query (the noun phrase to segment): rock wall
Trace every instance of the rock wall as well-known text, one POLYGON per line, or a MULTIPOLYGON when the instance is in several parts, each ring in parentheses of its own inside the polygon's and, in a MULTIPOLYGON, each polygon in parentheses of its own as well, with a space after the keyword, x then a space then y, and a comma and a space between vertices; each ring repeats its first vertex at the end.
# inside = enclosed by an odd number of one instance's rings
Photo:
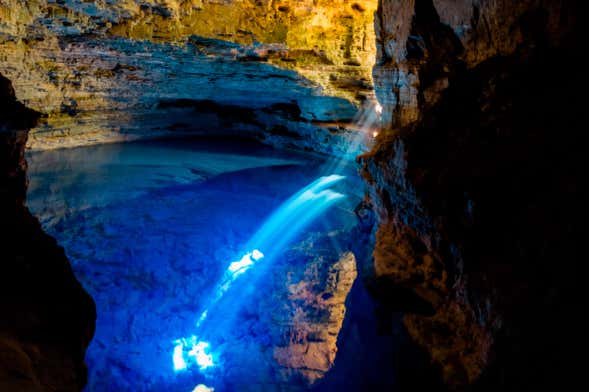
MULTIPOLYGON (((158 136, 190 130, 210 133, 220 121, 202 120, 191 111, 184 111, 178 119, 175 111, 158 110, 160 101, 188 99, 197 101, 210 100, 258 112, 262 105, 266 114, 254 120, 220 124, 218 128, 276 137, 265 139, 270 143, 295 145, 310 134, 319 134, 330 140, 322 146, 344 144, 352 130, 334 123, 346 123, 352 120, 359 106, 373 99, 371 72, 375 51, 372 19, 377 0, 303 1, 149 1, 89 2, 70 0, 57 2, 40 0, 25 2, 11 0, 0 3, 0 71, 13 81, 20 100, 28 106, 49 116, 31 132, 29 148, 42 149, 158 136), (301 116, 294 117, 272 104, 295 108, 301 116), (330 123, 324 127, 316 123, 330 123)), ((227 109, 222 115, 232 116, 227 109)))
POLYGON ((84 364, 84 352, 92 337, 94 329, 95 313, 94 303, 75 278, 62 248, 58 246, 54 239, 44 233, 37 219, 33 217, 25 206, 26 186, 26 163, 24 159, 24 152, 28 128, 34 126, 40 114, 25 107, 15 99, 13 88, 9 80, 0 75, 0 210, 2 234, 0 241, 1 259, 0 291, 0 391, 76 391, 82 389, 86 381, 86 370, 84 364))
POLYGON ((118 24, 111 29, 112 34, 138 39, 171 40, 194 34, 214 38, 221 38, 244 44, 264 43, 283 44, 290 49, 287 55, 269 60, 279 66, 297 70, 304 76, 322 85, 325 94, 345 97, 352 101, 358 100, 357 91, 352 85, 358 85, 360 79, 365 83, 370 83, 370 71, 374 61, 375 48, 374 43, 373 16, 377 4, 377 0, 313 0, 296 1, 280 0, 250 0, 240 1, 226 0, 220 1, 199 0, 195 1, 171 1, 158 6, 166 11, 159 11, 157 7, 143 8, 137 17, 118 24))
POLYGON ((283 315, 274 315, 284 337, 282 345, 274 348, 274 358, 281 367, 280 371, 287 380, 299 375, 308 386, 323 378, 326 372, 332 368, 338 351, 337 342, 346 312, 346 302, 348 295, 357 276, 355 255, 349 252, 342 255, 338 261, 330 265, 322 257, 317 257, 307 265, 303 275, 304 279, 298 281, 292 272, 289 278, 295 280, 287 282, 288 294, 286 305, 282 311, 283 315))
POLYGON ((580 266, 587 179, 582 173, 587 164, 584 150, 583 97, 587 80, 580 56, 586 46, 582 38, 580 1, 503 1, 381 0, 376 19, 378 58, 374 71, 376 93, 382 105, 389 128, 380 135, 374 150, 360 158, 364 176, 372 186, 371 198, 379 219, 374 256, 374 284, 409 290, 420 300, 408 307, 399 306, 407 312, 403 321, 412 338, 426 351, 450 389, 498 390, 559 389, 572 385, 581 373, 576 362, 582 312, 580 266))
POLYGON ((314 78, 313 69, 318 73, 330 69, 332 75, 314 76, 317 81, 324 80, 326 89, 345 91, 342 85, 346 80, 336 81, 338 75, 352 77, 358 76, 369 79, 375 53, 374 42, 373 15, 377 4, 377 0, 308 0, 300 1, 278 0, 178 0, 162 1, 146 0, 104 1, 88 2, 77 0, 52 1, 38 0, 25 2, 9 0, 0 4, 0 14, 2 22, 0 29, 5 37, 22 37, 36 39, 51 36, 72 36, 88 34, 95 34, 161 42, 180 42, 193 35, 226 40, 243 44, 266 43, 283 44, 292 50, 288 57, 280 59, 285 67, 299 69, 314 78))
POLYGON ((397 1, 381 1, 375 18, 377 58, 373 73, 378 100, 385 105, 386 122, 395 129, 417 120, 424 109, 435 104, 453 76, 462 72, 465 68, 472 68, 491 58, 520 54, 533 48, 540 41, 553 45, 558 45, 571 34, 574 24, 576 7, 569 1, 553 1, 545 2, 533 0, 520 1, 516 4, 505 0, 489 1, 459 0, 455 1, 423 0, 397 1))

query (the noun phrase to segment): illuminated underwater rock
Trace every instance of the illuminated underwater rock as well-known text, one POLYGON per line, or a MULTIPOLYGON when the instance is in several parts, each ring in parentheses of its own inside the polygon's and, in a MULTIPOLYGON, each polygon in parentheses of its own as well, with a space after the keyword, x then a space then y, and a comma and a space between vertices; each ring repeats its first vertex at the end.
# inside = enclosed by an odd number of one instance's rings
POLYGON ((209 352, 210 346, 209 342, 201 341, 194 335, 188 338, 179 339, 175 341, 176 346, 174 347, 173 356, 174 369, 176 372, 186 370, 191 363, 195 363, 199 368, 200 370, 204 370, 213 366, 214 366, 213 354, 209 352))
POLYGON ((248 269, 257 261, 264 257, 263 253, 256 249, 255 250, 243 256, 241 260, 236 262, 232 262, 229 266, 227 270, 232 278, 235 278, 243 273, 248 269))
MULTIPOLYGON (((211 345, 205 341, 199 341, 197 337, 193 335, 189 338, 180 339, 176 340, 173 352, 173 363, 175 372, 186 370, 190 363, 196 363, 201 370, 214 366, 213 355, 207 352, 211 345)), ((232 262, 224 273, 222 282, 218 285, 215 296, 211 302, 211 305, 217 302, 229 288, 236 279, 264 257, 263 253, 256 248, 252 252, 248 252, 238 261, 232 262)), ((206 319, 208 315, 208 308, 203 311, 196 324, 198 329, 206 319)))
MULTIPOLYGON (((254 251, 246 253, 239 261, 232 262, 224 273, 221 283, 217 285, 214 297, 209 301, 209 307, 213 305, 222 298, 224 294, 235 280, 257 262, 264 258, 264 254, 257 249, 252 250, 254 251)), ((198 329, 208 315, 208 308, 203 311, 196 324, 198 329)))
MULTIPOLYGON (((207 354, 210 344, 204 341, 199 341, 194 335, 190 338, 179 339, 175 341, 175 346, 173 352, 173 363, 175 372, 186 370, 191 362, 196 363, 201 371, 214 365, 212 354, 207 354), (188 357, 193 357, 192 361, 188 357)), ((256 248, 252 252, 248 252, 238 261, 232 262, 224 273, 222 282, 218 285, 215 296, 211 302, 211 305, 215 304, 229 288, 235 280, 257 262, 264 258, 264 254, 256 248)), ((198 329, 206 319, 208 315, 208 308, 203 311, 196 324, 198 329)))
POLYGON ((197 343, 195 338, 195 343, 193 343, 192 348, 188 353, 188 355, 194 357, 196 362, 201 370, 210 367, 214 365, 213 360, 212 354, 207 353, 210 346, 209 342, 198 341, 197 343))

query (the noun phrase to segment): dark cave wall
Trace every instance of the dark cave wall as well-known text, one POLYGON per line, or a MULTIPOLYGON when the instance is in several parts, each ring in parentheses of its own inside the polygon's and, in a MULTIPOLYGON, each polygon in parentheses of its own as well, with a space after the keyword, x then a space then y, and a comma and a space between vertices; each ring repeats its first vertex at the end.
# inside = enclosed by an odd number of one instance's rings
POLYGON ((421 112, 435 103, 454 76, 487 60, 502 56, 518 56, 533 49, 540 44, 558 46, 570 37, 575 28, 579 2, 574 0, 527 0, 515 2, 502 0, 381 0, 375 18, 377 58, 373 73, 376 94, 384 109, 384 120, 390 126, 398 128, 418 120, 421 112))
MULTIPOLYGON (((578 15, 582 15, 580 2, 570 1, 406 1, 382 0, 377 15, 378 62, 374 70, 377 95, 384 107, 388 127, 373 150, 361 158, 364 176, 372 186, 372 201, 380 219, 374 253, 374 287, 392 286, 409 291, 419 298, 405 314, 404 323, 413 340, 426 350, 444 381, 451 389, 498 390, 521 390, 572 385, 579 375, 580 364, 576 363, 584 304, 581 300, 581 261, 587 194, 584 112, 587 79, 582 54, 586 48, 578 15)), ((375 289, 383 302, 392 300, 375 289)))
POLYGON ((25 205, 27 179, 24 153, 28 128, 34 126, 39 116, 36 112, 25 107, 16 100, 12 86, 9 80, 0 75, 0 214, 2 227, 0 241, 0 391, 76 391, 82 389, 86 381, 86 369, 84 363, 84 353, 93 335, 96 316, 94 302, 84 290, 74 276, 63 249, 59 247, 54 239, 44 233, 37 219, 32 216, 25 205))

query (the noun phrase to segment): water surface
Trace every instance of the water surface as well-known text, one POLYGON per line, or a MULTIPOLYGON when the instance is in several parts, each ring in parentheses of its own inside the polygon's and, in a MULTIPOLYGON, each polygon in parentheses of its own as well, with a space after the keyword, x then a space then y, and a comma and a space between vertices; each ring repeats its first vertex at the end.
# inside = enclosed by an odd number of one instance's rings
MULTIPOLYGON (((266 385, 265 390, 280 389, 272 363, 270 326, 257 322, 240 342, 245 343, 232 347, 233 358, 225 358, 226 373, 217 373, 212 381, 195 372, 179 375, 174 373, 171 359, 172 341, 192 334, 197 317, 229 263, 238 259, 247 241, 282 202, 324 173, 325 162, 316 156, 272 149, 250 142, 207 139, 192 139, 125 143, 30 153, 28 205, 47 231, 65 248, 77 277, 96 302, 98 314, 96 334, 88 350, 89 382, 88 391, 148 391, 157 390, 190 391, 199 381, 223 390, 259 390, 260 385, 266 385)), ((345 169, 348 179, 338 186, 348 199, 320 217, 304 234, 315 231, 325 233, 351 227, 357 223, 352 208, 358 202, 362 189, 353 169, 345 169)), ((267 288, 262 281, 259 285, 260 294, 267 288)), ((337 255, 337 244, 333 243, 331 252, 337 255)))

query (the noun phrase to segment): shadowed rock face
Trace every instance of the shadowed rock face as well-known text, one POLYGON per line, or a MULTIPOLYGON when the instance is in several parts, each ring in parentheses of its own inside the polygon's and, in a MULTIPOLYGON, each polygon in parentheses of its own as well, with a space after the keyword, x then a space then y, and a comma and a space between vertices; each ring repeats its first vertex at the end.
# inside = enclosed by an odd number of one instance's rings
POLYGON ((579 22, 580 2, 550 2, 408 1, 382 0, 377 15, 378 62, 375 68, 376 93, 388 117, 389 127, 373 150, 361 158, 364 176, 373 188, 372 199, 380 220, 374 253, 374 284, 409 289, 426 303, 399 308, 407 313, 403 321, 413 339, 427 351, 448 386, 454 389, 496 390, 559 389, 572 384, 581 372, 575 361, 581 321, 580 264, 587 181, 582 168, 588 167, 584 151, 583 92, 588 82, 579 55, 585 51, 579 22))
POLYGON ((0 74, 0 210, 2 234, 0 241, 1 256, 0 295, 0 391, 62 390, 67 391, 79 390, 85 385, 86 371, 83 361, 85 350, 93 335, 95 316, 94 304, 75 278, 62 248, 58 246, 54 239, 44 233, 37 219, 33 217, 25 206, 26 184, 26 163, 24 159, 24 150, 27 137, 27 129, 36 123, 40 114, 25 107, 15 99, 11 83, 0 74))
POLYGON ((440 98, 440 93, 448 87, 450 79, 467 68, 472 68, 489 59, 500 56, 520 55, 534 47, 540 42, 558 46, 573 30, 576 8, 571 1, 554 1, 544 2, 533 0, 520 1, 516 4, 503 0, 490 2, 470 0, 449 1, 437 0, 413 0, 407 1, 381 0, 375 20, 376 34, 377 58, 373 73, 376 93, 380 102, 385 105, 384 118, 393 128, 404 126, 418 119, 422 110, 431 106, 440 98))

